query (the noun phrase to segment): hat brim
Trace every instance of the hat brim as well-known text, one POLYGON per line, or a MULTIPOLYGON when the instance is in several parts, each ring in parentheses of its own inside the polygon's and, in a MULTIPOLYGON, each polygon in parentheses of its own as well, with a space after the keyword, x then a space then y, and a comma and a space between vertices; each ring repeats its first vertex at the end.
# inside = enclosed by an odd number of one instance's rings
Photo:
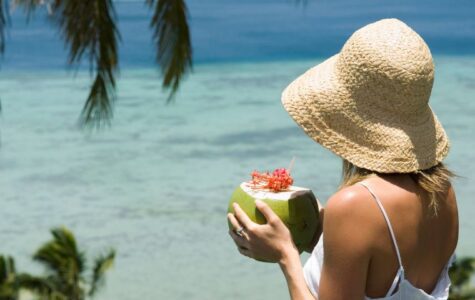
POLYGON ((370 106, 365 107, 364 101, 353 101, 352 95, 338 79, 336 68, 338 54, 310 69, 295 80, 285 89, 282 95, 282 104, 291 117, 305 132, 308 136, 326 148, 357 166, 382 173, 407 173, 430 168, 444 159, 449 152, 449 141, 445 132, 437 118, 428 105, 425 112, 421 115, 417 124, 408 124, 401 120, 388 117, 386 113, 370 106))

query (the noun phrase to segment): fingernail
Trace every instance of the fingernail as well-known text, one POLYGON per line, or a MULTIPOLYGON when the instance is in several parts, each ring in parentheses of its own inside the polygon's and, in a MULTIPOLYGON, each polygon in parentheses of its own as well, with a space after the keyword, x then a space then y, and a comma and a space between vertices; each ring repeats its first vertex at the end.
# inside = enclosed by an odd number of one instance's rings
POLYGON ((260 205, 261 203, 262 205, 262 201, 260 200, 255 200, 255 203, 260 205))

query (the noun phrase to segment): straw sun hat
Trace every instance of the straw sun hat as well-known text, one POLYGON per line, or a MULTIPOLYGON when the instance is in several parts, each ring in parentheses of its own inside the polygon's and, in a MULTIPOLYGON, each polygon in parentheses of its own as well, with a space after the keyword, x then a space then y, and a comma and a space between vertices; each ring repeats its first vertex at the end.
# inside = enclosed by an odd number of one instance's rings
POLYGON ((434 66, 429 48, 420 36, 404 23, 396 19, 384 19, 366 26, 356 31, 347 41, 340 52, 318 65, 310 69, 291 83, 282 93, 282 103, 287 112, 310 137, 333 152, 357 166, 382 173, 406 173, 429 168, 439 163, 448 154, 449 142, 444 130, 428 104, 434 77, 434 66))

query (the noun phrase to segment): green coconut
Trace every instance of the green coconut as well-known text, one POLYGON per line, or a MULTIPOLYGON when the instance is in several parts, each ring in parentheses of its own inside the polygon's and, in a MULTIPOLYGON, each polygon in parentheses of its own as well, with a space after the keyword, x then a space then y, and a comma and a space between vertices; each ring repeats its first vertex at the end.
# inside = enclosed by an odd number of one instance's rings
MULTIPOLYGON (((279 192, 263 191, 252 190, 248 183, 244 182, 233 192, 229 203, 228 212, 234 213, 232 205, 234 202, 238 204, 253 222, 260 224, 266 224, 265 218, 255 205, 255 200, 258 199, 268 204, 270 207, 289 229, 291 233, 293 240, 300 253, 312 250, 313 243, 320 225, 319 218, 319 210, 316 198, 310 189, 303 188, 294 186, 290 186, 287 190, 279 192)), ((232 229, 232 224, 228 222, 229 228, 232 229)))

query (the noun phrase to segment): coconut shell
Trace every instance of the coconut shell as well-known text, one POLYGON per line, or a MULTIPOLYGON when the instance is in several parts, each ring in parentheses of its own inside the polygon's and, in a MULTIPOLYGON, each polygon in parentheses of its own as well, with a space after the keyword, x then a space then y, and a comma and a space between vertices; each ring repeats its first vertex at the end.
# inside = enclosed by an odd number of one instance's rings
MULTIPOLYGON (((299 191, 294 193, 284 192, 268 192, 256 194, 247 191, 243 188, 244 182, 233 193, 229 203, 228 212, 234 213, 232 205, 234 202, 239 204, 240 206, 253 222, 260 224, 266 224, 265 218, 255 205, 255 200, 258 199, 268 204, 270 207, 289 229, 291 233, 293 240, 300 253, 306 250, 310 252, 320 225, 319 209, 316 198, 311 190, 294 187, 290 187, 290 189, 295 188, 299 191)), ((232 229, 232 224, 228 222, 229 228, 232 229)))

